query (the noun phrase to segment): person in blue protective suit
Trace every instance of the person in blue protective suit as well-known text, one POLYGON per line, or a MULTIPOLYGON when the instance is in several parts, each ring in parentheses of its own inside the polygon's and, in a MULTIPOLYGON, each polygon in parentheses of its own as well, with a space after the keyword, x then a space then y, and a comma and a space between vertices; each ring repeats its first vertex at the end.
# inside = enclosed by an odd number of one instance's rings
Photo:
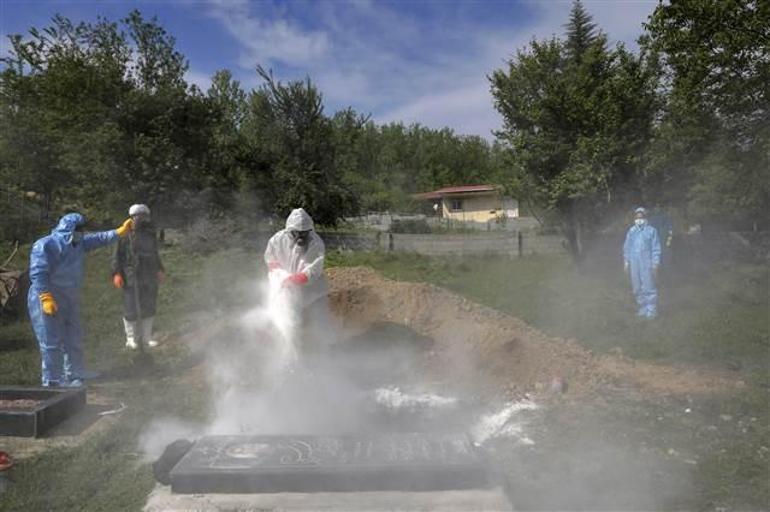
POLYGON ((89 377, 84 368, 82 341, 83 335, 80 323, 79 307, 80 291, 84 276, 85 252, 113 243, 132 229, 132 220, 126 220, 118 229, 99 232, 84 232, 85 217, 78 213, 69 213, 62 217, 53 231, 33 244, 30 256, 28 310, 33 329, 38 341, 42 362, 42 386, 81 386, 84 378, 89 377))
POLYGON ((630 276, 633 292, 639 309, 637 315, 646 318, 655 318, 657 314, 657 293, 656 282, 661 254, 661 246, 657 230, 647 222, 647 213, 645 209, 640 207, 635 210, 634 225, 628 230, 623 248, 624 268, 630 276))

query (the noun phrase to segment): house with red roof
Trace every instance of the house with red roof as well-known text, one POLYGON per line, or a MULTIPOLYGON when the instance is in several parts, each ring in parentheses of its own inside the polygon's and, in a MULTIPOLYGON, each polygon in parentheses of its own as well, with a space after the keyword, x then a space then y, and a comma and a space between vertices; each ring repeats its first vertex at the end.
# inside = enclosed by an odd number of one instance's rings
POLYGON ((466 222, 479 222, 483 223, 502 218, 515 218, 519 216, 519 210, 517 201, 511 198, 503 196, 502 186, 486 184, 484 185, 469 185, 445 187, 434 191, 417 194, 412 197, 416 199, 430 202, 437 215, 443 218, 466 222))

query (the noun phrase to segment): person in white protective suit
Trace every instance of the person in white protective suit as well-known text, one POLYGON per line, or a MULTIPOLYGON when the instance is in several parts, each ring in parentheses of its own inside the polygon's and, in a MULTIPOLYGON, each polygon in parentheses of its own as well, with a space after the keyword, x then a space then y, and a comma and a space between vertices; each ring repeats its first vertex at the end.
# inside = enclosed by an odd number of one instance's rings
POLYGON ((294 308, 298 326, 294 340, 313 348, 319 348, 331 342, 332 335, 328 302, 328 287, 324 274, 325 246, 321 238, 314 230, 313 220, 303 208, 292 210, 286 221, 285 228, 274 234, 268 242, 264 256, 269 272, 269 280, 290 300, 283 302, 289 307, 294 308))

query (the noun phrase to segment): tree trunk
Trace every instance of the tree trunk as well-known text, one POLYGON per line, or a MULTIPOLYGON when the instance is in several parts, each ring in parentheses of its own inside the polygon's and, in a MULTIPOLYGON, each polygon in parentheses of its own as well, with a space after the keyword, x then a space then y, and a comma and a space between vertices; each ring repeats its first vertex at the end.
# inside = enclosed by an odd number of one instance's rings
POLYGON ((584 254, 583 240, 584 236, 582 223, 577 212, 576 205, 573 204, 570 209, 570 213, 566 221, 566 234, 568 245, 568 249, 574 260, 578 262, 581 261, 584 254))

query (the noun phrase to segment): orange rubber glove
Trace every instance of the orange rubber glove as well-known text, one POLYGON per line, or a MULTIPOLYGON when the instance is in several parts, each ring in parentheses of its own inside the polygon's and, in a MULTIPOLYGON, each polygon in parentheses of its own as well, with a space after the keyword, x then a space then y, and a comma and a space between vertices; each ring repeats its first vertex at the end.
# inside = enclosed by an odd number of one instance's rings
POLYGON ((122 275, 119 273, 117 273, 113 275, 113 284, 116 288, 120 289, 124 287, 125 284, 122 275))
POLYGON ((164 272, 162 271, 158 271, 156 275, 157 281, 162 284, 166 280, 166 276, 164 272))
POLYGON ((284 279, 282 286, 285 287, 291 285, 295 285, 300 286, 305 284, 308 282, 308 278, 306 274, 300 272, 290 275, 284 279))
POLYGON ((4 471, 9 469, 14 466, 14 461, 9 454, 3 451, 0 451, 0 471, 4 471))
POLYGON ((58 310, 58 306, 53 296, 50 292, 44 292, 39 294, 39 299, 40 299, 43 312, 47 315, 55 315, 58 310))
POLYGON ((129 218, 123 222, 121 226, 116 229, 118 236, 123 237, 130 231, 133 229, 133 220, 129 218))

